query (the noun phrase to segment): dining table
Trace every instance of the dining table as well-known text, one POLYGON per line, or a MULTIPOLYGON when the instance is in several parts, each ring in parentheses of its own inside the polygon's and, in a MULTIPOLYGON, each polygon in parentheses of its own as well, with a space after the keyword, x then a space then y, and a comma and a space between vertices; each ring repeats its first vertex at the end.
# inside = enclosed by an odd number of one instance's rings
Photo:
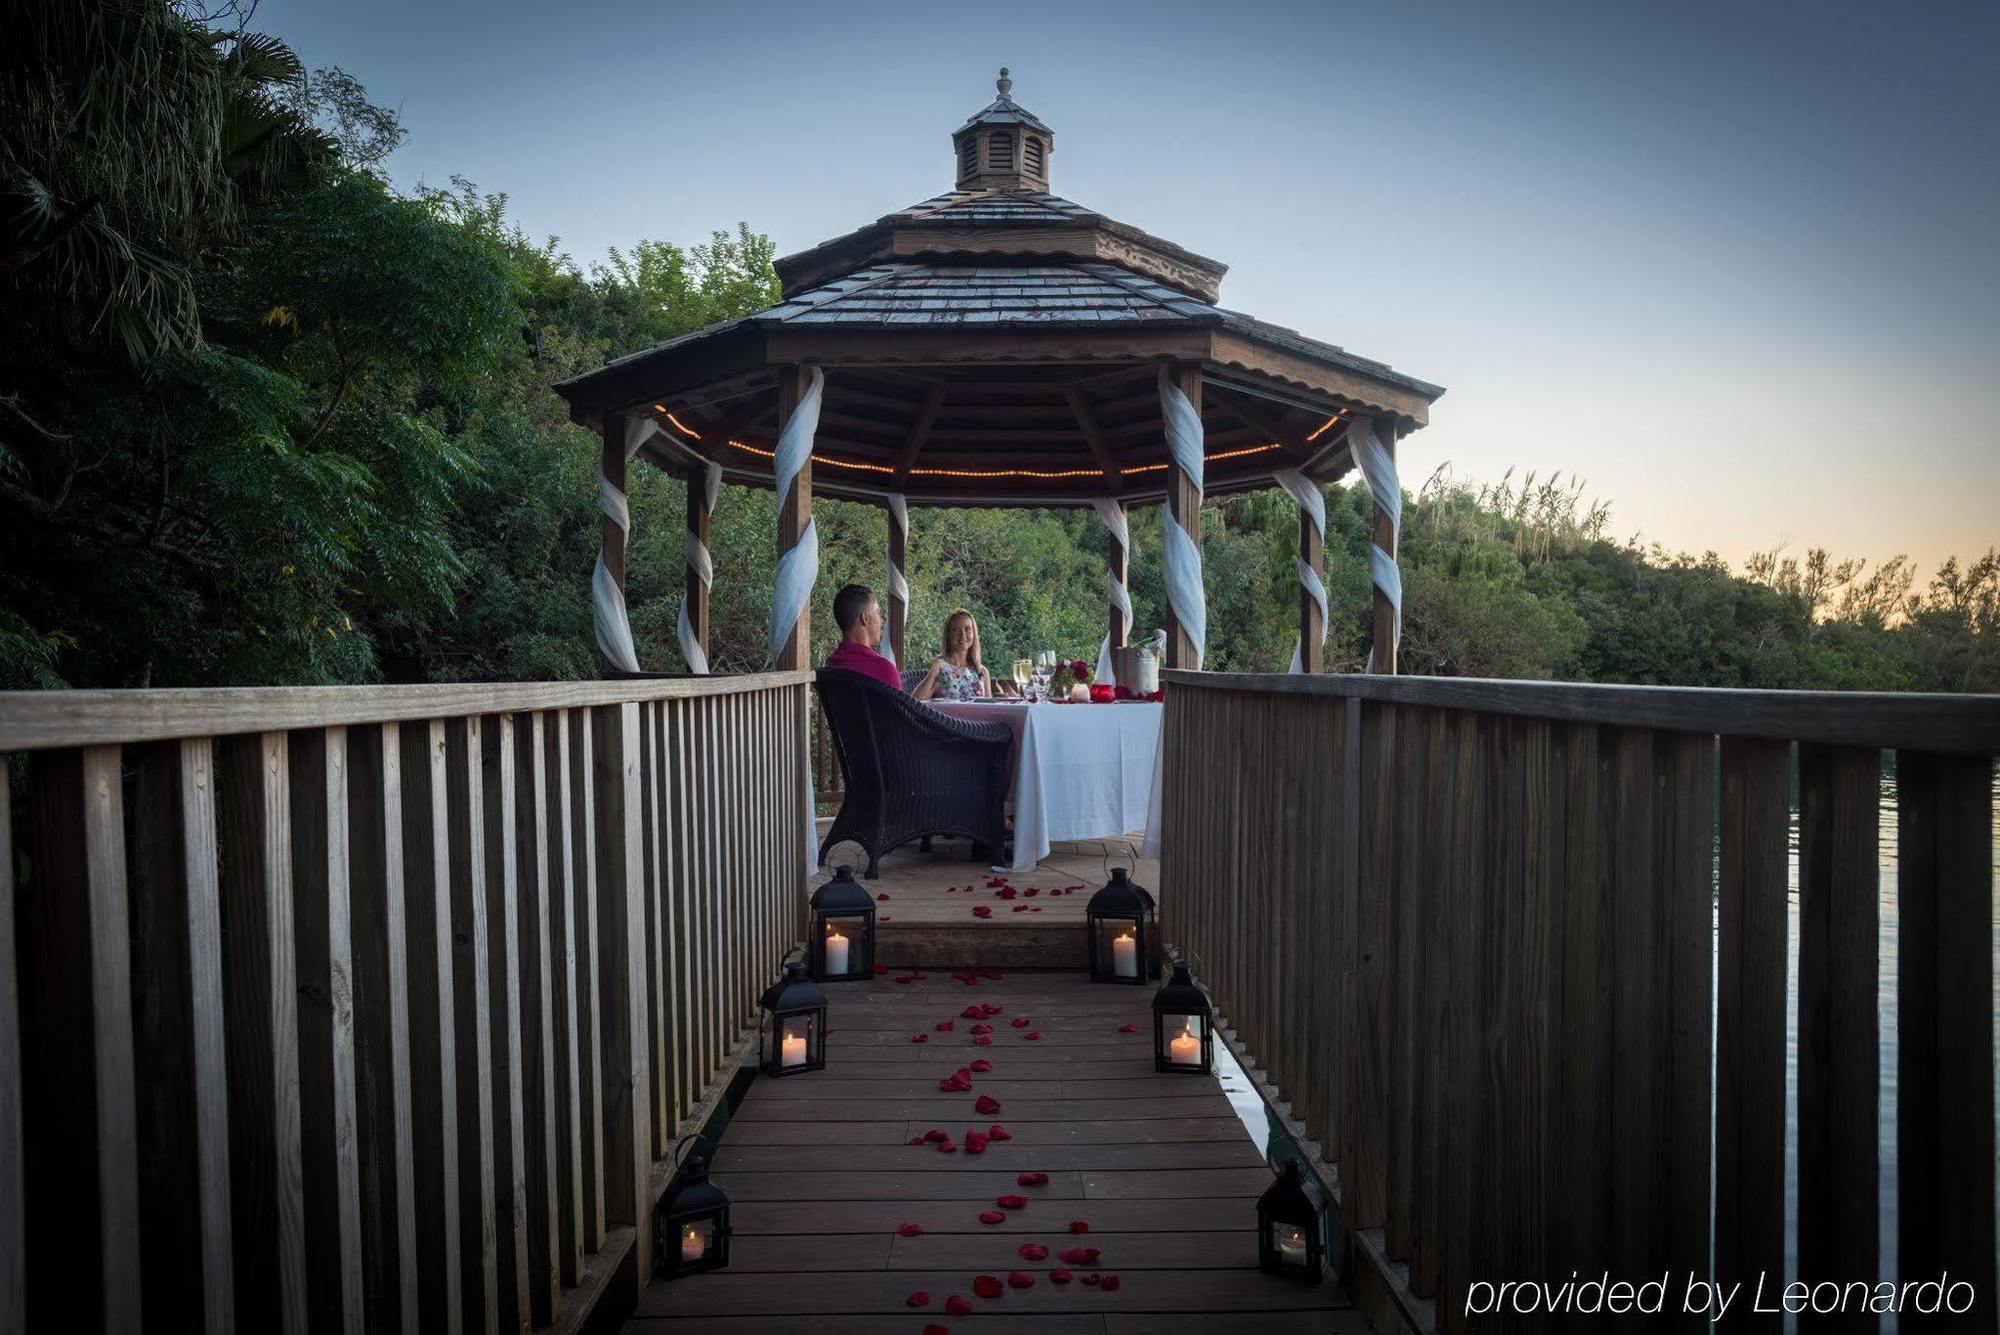
POLYGON ((997 871, 1028 872, 1050 853, 1053 843, 1121 836, 1146 830, 1157 806, 1154 790, 1159 780, 1158 761, 1165 705, 1147 700, 1094 703, 995 699, 974 701, 930 701, 930 707, 965 721, 1006 723, 1015 739, 1010 790, 1013 816, 1013 861, 997 871))

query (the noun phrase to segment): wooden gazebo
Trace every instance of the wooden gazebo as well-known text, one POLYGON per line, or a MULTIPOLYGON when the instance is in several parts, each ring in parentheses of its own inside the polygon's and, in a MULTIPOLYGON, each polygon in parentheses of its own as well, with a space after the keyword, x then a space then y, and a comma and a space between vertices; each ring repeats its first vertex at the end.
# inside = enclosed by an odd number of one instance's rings
MULTIPOLYGON (((689 564, 682 642, 704 666, 707 646, 708 523, 717 482, 782 488, 778 525, 781 589, 794 562, 794 605, 817 567, 810 521, 814 493, 883 503, 889 512, 888 645, 902 662, 907 606, 901 579, 907 505, 1095 506, 1111 528, 1112 643, 1126 640, 1124 511, 1164 501, 1169 529, 1169 666, 1199 665, 1199 532, 1201 496, 1282 484, 1301 501, 1301 670, 1322 667, 1324 518, 1318 489, 1359 464, 1377 497, 1375 671, 1392 671, 1400 602, 1393 555, 1400 497, 1393 462, 1397 438, 1423 425, 1442 389, 1350 352, 1216 305, 1225 266, 1049 192, 1054 132, 1012 99, 1005 69, 994 101, 952 134, 955 188, 779 262, 782 303, 660 344, 559 384, 575 420, 603 433, 604 551, 597 578, 600 642, 613 666, 635 671, 623 618, 624 470, 633 455, 689 479, 689 564)), ((806 666, 808 604, 774 610, 772 653, 778 667, 806 666)))

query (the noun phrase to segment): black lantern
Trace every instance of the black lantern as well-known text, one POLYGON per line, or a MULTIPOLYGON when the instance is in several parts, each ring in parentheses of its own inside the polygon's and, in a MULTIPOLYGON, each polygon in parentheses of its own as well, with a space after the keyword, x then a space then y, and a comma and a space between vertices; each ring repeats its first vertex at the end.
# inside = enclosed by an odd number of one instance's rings
POLYGON ((760 1064, 765 1074, 774 1078, 824 1069, 824 1034, 827 1006, 824 992, 806 976, 803 962, 791 959, 786 965, 785 976, 765 992, 760 1000, 760 1064))
POLYGON ((1212 1070, 1212 1006, 1204 989, 1195 983, 1185 962, 1176 960, 1169 980, 1157 992, 1153 1001, 1156 1072, 1207 1075, 1212 1070))
POLYGON ((1257 1207, 1259 1231, 1258 1246, 1259 1268, 1266 1272, 1288 1276, 1315 1285, 1321 1282, 1323 1259, 1323 1196, 1316 1183, 1307 1180, 1300 1162, 1288 1160, 1280 1167, 1277 1179, 1261 1197, 1257 1207))
POLYGON ((709 1180, 707 1160, 697 1152, 685 1159, 675 1186, 654 1210, 654 1273, 666 1279, 725 1268, 728 1262, 730 1236, 729 1199, 724 1191, 709 1180))
POLYGON ((849 866, 840 866, 834 878, 814 892, 811 900, 810 975, 820 982, 872 979, 875 953, 875 902, 871 894, 853 879, 849 866))
POLYGON ((1113 869, 1111 881, 1093 895, 1086 916, 1089 975, 1093 982, 1143 984, 1158 977, 1153 955, 1154 901, 1147 890, 1129 879, 1125 868, 1113 869))

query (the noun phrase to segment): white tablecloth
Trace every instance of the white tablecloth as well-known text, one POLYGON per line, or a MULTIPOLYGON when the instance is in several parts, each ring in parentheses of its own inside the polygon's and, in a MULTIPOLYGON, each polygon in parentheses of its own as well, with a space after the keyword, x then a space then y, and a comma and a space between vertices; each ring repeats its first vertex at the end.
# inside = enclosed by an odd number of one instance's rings
POLYGON ((1147 829, 1165 706, 1149 702, 1030 704, 999 702, 932 702, 933 707, 960 720, 1006 723, 1016 732, 1017 760, 1012 789, 1014 808, 1014 862, 1003 871, 1026 872, 1048 855, 1054 842, 1122 835, 1147 829))

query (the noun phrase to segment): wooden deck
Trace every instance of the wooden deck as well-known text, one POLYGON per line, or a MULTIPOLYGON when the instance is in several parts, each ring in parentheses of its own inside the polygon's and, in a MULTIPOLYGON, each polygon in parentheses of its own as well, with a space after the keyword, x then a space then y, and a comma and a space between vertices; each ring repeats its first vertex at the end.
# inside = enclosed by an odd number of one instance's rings
POLYGON ((736 1235, 729 1270, 648 1288, 626 1329, 636 1335, 682 1332, 919 1332, 932 1323, 963 1331, 1091 1335, 1210 1331, 1226 1320, 1233 1335, 1366 1330, 1338 1284, 1307 1288, 1255 1270, 1254 1202, 1272 1176, 1217 1080, 1155 1075, 1150 1056, 1150 988, 1093 987, 1078 972, 1009 973, 968 984, 932 970, 921 981, 833 985, 827 1071, 785 1080, 756 1080, 723 1136, 714 1176, 731 1194, 736 1235), (999 1005, 990 1047, 974 1046, 964 1008, 977 1002, 999 1005), (967 1093, 940 1093, 937 1082, 980 1056, 994 1065, 967 1093), (967 1135, 999 1124, 1013 1137, 968 1154, 967 1135), (950 1153, 909 1141, 940 1129, 962 1148, 950 1153), (1095 1264, 1064 1264, 1062 1252, 1085 1245, 1101 1251, 1095 1264), (973 1278, 985 1274, 1004 1285, 1000 1298, 976 1297, 973 1278), (945 1307, 954 1294, 972 1303, 972 1315, 954 1318, 945 1307), (981 1116, 972 1106, 982 1094, 1001 1101, 999 1112, 981 1116), (1049 1248, 1046 1260, 1024 1260, 1019 1249, 1034 1242, 1049 1248), (1046 1185, 1019 1185, 1021 1173, 1047 1173, 1046 1185), (1001 1209, 999 1197, 1026 1196, 1025 1208, 1001 1209), (1006 1287, 1013 1272, 1033 1280, 1031 1287, 1006 1287), (921 1225, 921 1236, 901 1237, 902 1224, 921 1225), (1072 1234, 1070 1220, 1087 1222, 1088 1235, 1072 1234), (981 1223, 981 1211, 998 1211, 999 1223, 981 1223))

